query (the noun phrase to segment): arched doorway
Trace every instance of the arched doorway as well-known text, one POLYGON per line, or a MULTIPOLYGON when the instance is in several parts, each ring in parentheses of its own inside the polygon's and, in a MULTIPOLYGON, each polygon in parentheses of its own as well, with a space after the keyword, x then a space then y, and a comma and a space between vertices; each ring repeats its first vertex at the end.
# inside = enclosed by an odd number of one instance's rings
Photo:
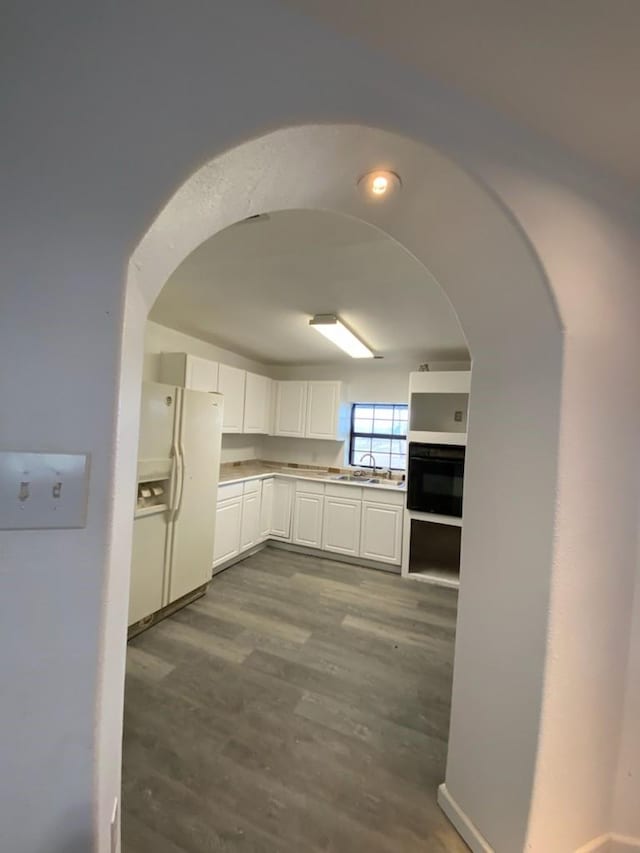
MULTIPOLYGON (((127 561, 130 534, 129 499, 132 494, 144 323, 149 309, 172 270, 198 245, 232 222, 266 210, 320 208, 358 217, 385 231, 419 259, 435 276, 456 309, 474 357, 470 418, 460 599, 449 757, 444 798, 462 826, 492 827, 494 845, 513 850, 524 845, 537 754, 546 652, 546 631, 553 542, 560 383, 562 364, 562 330, 543 272, 521 231, 493 197, 459 168, 430 148, 384 131, 347 125, 286 128, 240 145, 206 164, 177 191, 132 255, 127 289, 118 428, 118 446, 110 600, 124 602, 108 609, 105 642, 122 650, 106 659, 103 694, 110 680, 121 683, 126 615, 127 561), (383 207, 368 206, 354 188, 357 176, 380 165, 400 172, 404 189, 396 204, 383 207)), ((119 765, 113 758, 113 732, 119 730, 121 705, 103 716, 101 743, 105 784, 112 784, 119 765)))

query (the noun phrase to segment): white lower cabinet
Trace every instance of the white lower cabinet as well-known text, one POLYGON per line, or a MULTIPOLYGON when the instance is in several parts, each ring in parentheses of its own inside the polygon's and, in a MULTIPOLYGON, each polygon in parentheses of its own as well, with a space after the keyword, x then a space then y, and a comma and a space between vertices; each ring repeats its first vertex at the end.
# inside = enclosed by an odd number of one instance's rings
POLYGON ((218 500, 216 511, 215 532, 213 563, 213 569, 240 553, 240 540, 242 517, 242 506, 243 500, 242 495, 223 500, 218 500))
POLYGON ((343 498, 328 495, 324 500, 324 511, 322 541, 321 547, 325 550, 356 557, 359 556, 362 501, 357 499, 343 498))
POLYGON ((365 558, 393 564, 400 564, 402 547, 403 506, 369 502, 365 500, 362 505, 362 512, 360 542, 360 556, 365 558))
POLYGON ((404 492, 370 490, 360 487, 304 480, 290 480, 279 477, 269 477, 220 486, 216 515, 216 529, 213 568, 225 564, 268 539, 275 539, 306 547, 393 565, 401 565, 404 504, 404 492))
POLYGON ((294 485, 292 481, 288 480, 275 479, 274 482, 271 536, 284 541, 291 541, 291 522, 294 485))
POLYGON ((262 492, 260 510, 259 537, 260 541, 264 541, 271 535, 273 518, 274 486, 274 479, 270 478, 262 481, 262 492))
MULTIPOLYGON (((240 551, 244 551, 258 544, 259 540, 260 516, 260 507, 261 489, 243 495, 242 504, 242 515, 240 541, 240 551)), ((262 485, 257 480, 258 486, 262 485)))
POLYGON ((316 548, 322 548, 322 525, 324 502, 324 495, 296 491, 294 509, 293 530, 292 541, 296 544, 316 548))

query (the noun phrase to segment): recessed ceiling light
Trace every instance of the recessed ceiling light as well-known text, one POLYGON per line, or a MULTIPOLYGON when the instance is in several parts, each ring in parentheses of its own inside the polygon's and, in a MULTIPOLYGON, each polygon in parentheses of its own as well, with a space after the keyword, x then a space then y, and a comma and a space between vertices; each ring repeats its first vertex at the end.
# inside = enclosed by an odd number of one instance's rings
POLYGON ((374 354, 364 343, 333 314, 315 315, 308 324, 353 358, 373 358, 374 354))
POLYGON ((391 197, 402 185, 399 175, 394 172, 385 170, 375 170, 360 177, 357 183, 360 190, 368 197, 375 200, 391 197))

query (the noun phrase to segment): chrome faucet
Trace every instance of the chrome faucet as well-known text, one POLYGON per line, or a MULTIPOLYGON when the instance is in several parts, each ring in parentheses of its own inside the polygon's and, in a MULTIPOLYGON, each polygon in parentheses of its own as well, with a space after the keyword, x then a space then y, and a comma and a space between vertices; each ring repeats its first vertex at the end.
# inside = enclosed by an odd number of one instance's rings
POLYGON ((376 470, 377 470, 375 462, 375 458, 372 453, 365 453, 360 457, 359 464, 361 465, 363 464, 363 460, 368 457, 371 459, 373 471, 375 475, 376 470))

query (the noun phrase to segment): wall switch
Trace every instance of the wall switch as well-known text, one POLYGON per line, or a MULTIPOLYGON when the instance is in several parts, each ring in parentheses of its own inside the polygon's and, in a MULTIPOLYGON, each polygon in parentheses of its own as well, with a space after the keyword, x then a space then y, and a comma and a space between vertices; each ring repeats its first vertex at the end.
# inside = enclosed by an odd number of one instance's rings
POLYGON ((463 418, 463 412, 460 410, 456 410, 454 414, 454 421, 457 422, 462 422, 463 418))
POLYGON ((89 460, 87 454, 70 454, 27 452, 0 452, 0 529, 84 528, 86 521, 86 513, 89 471, 89 460))

